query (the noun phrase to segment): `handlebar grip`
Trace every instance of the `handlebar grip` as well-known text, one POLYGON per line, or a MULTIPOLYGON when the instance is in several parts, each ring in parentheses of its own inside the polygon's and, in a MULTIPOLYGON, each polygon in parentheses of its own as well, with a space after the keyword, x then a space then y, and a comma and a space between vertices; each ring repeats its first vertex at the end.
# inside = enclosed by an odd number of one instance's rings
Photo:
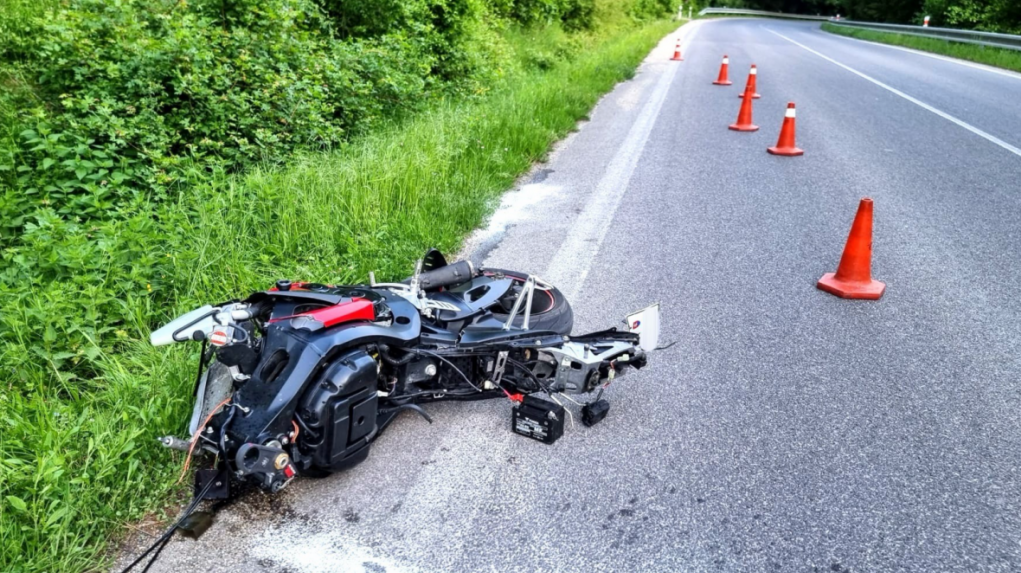
POLYGON ((461 261, 456 263, 446 265, 435 270, 423 272, 419 274, 419 284, 421 289, 426 290, 432 290, 461 284, 470 280, 474 277, 474 268, 470 261, 461 261))

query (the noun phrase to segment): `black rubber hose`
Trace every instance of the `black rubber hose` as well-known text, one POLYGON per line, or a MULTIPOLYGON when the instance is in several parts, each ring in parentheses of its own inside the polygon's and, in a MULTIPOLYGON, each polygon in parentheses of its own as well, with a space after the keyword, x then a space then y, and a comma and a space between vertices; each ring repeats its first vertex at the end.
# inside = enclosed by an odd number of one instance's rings
POLYGON ((400 358, 394 358, 389 354, 390 350, 389 346, 385 344, 378 344, 377 347, 379 350, 380 357, 385 361, 392 366, 401 366, 407 364, 417 356, 414 352, 409 352, 400 358))

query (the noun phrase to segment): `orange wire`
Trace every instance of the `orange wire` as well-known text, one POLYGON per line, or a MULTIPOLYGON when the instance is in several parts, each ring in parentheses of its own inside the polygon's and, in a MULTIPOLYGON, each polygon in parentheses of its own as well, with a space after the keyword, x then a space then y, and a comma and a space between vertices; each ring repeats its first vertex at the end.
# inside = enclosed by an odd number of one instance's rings
POLYGON ((300 432, 299 433, 299 428, 296 422, 297 421, 292 420, 292 424, 294 431, 291 439, 292 443, 296 443, 298 437, 300 432))
POLYGON ((196 445, 198 442, 199 436, 211 419, 218 411, 222 407, 230 401, 231 397, 228 397, 216 406, 210 413, 204 421, 198 428, 192 437, 185 462, 177 483, 182 481, 190 466, 190 462, 196 445))

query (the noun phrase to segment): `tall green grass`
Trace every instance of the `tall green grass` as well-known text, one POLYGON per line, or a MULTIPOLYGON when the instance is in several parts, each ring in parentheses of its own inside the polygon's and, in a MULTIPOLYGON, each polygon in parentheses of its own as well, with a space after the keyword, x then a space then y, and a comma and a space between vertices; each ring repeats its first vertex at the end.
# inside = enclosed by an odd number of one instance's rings
MULTIPOLYGON (((196 348, 188 345, 154 349, 145 344, 151 316, 170 317, 194 304, 221 300, 263 288, 282 277, 338 282, 365 280, 369 270, 389 278, 404 275, 426 246, 455 250, 466 233, 481 222, 503 190, 572 128, 615 83, 628 78, 651 47, 677 24, 660 21, 613 28, 572 40, 535 32, 507 31, 515 60, 508 63, 505 78, 482 97, 445 101, 407 121, 384 126, 332 153, 299 156, 285 169, 255 170, 242 177, 223 177, 181 195, 178 206, 160 206, 159 223, 167 236, 144 247, 137 263, 167 270, 146 288, 172 290, 178 308, 154 308, 147 291, 124 295, 124 304, 135 319, 119 326, 124 342, 117 354, 105 354, 99 347, 86 349, 99 368, 96 380, 72 380, 33 392, 16 392, 5 382, 0 392, 0 570, 17 573, 98 570, 108 563, 108 539, 129 522, 167 505, 181 461, 180 456, 157 445, 156 436, 183 433, 190 406, 196 348)), ((151 223, 148 216, 125 221, 119 241, 151 223)), ((24 356, 0 356, 0 363, 25 362, 24 356)), ((28 322, 38 311, 29 305, 22 310, 28 322)))
POLYGON ((1021 51, 985 47, 971 44, 886 32, 862 29, 824 23, 822 29, 828 32, 848 37, 911 48, 1021 72, 1021 51))

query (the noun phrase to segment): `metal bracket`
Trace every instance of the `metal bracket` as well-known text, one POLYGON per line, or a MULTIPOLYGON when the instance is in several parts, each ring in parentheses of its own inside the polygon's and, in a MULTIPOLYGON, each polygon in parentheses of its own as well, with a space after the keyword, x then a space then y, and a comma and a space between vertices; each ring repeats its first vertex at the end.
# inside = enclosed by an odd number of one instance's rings
POLYGON ((492 381, 495 386, 499 387, 505 370, 505 368, 509 353, 508 351, 501 351, 497 353, 497 358, 495 363, 492 381))
POLYGON ((503 330, 510 330, 514 320, 521 309, 522 301, 526 302, 522 329, 527 331, 529 327, 530 313, 532 304, 533 294, 536 288, 536 279, 533 275, 529 275, 525 281, 521 291, 518 296, 510 312, 507 320, 503 327, 503 330))

